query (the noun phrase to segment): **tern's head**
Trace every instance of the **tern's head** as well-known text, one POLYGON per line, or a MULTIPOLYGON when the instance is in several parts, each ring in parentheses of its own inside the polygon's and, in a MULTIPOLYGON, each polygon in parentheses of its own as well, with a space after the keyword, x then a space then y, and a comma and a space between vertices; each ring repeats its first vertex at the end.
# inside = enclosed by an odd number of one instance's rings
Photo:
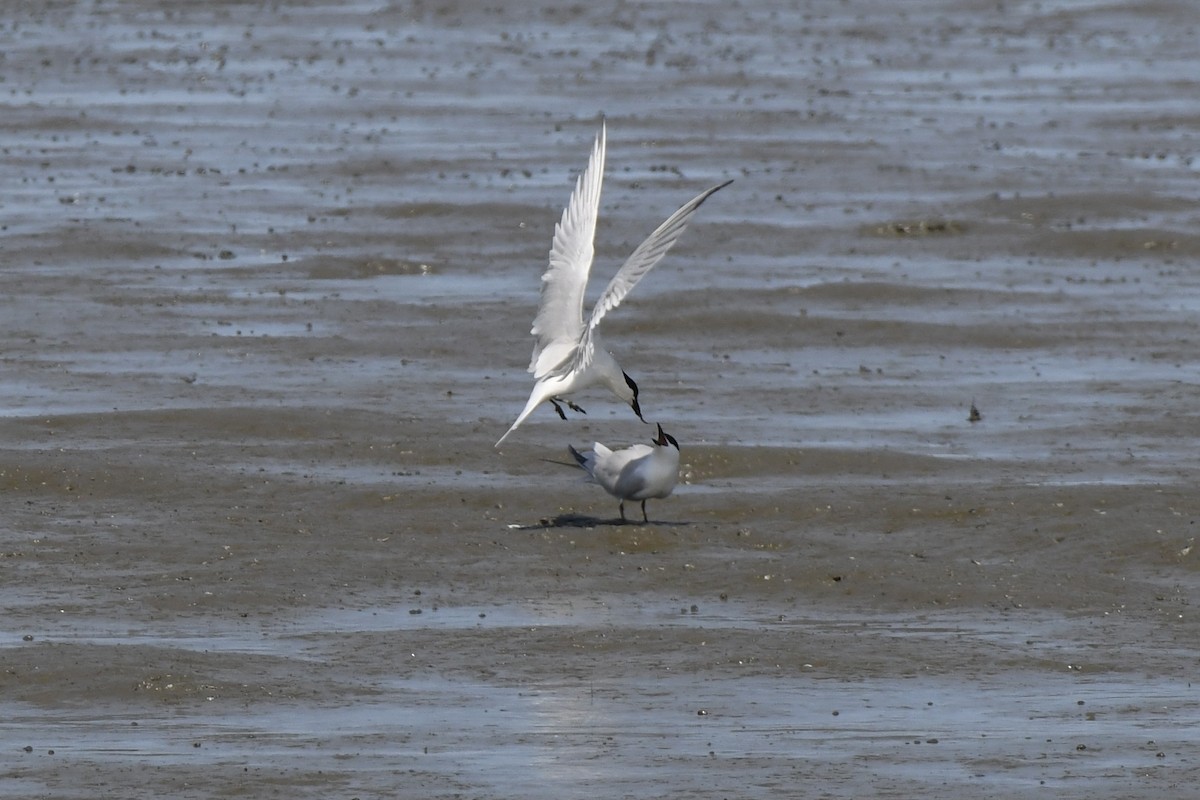
POLYGON ((661 424, 657 424, 657 428, 658 436, 652 441, 656 445, 662 447, 669 445, 673 446, 679 451, 679 445, 676 439, 662 429, 661 424))
POLYGON ((632 394, 629 403, 635 414, 644 422, 646 422, 642 414, 638 400, 639 390, 637 385, 627 373, 622 372, 623 377, 626 384, 630 389, 632 394))

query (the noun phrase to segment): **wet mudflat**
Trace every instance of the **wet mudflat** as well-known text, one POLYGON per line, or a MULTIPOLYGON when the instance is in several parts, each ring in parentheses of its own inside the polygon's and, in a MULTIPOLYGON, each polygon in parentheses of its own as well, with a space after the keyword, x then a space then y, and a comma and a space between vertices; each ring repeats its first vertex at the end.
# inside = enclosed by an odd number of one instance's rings
POLYGON ((1200 769, 1195 471, 1198 272, 1194 29, 1185 4, 909 3, 898 13, 877 3, 524 5, 517 10, 448 3, 17 4, 3 24, 0 297, 0 523, 3 797, 1023 797, 1191 797, 1200 769), (608 343, 641 386, 643 409, 682 442, 683 482, 674 497, 648 504, 654 525, 615 525, 616 503, 564 465, 567 443, 647 441, 652 430, 604 395, 580 398, 589 415, 564 423, 544 408, 498 452, 491 447, 525 402, 530 322, 553 226, 604 114, 609 122, 609 167, 598 236, 598 283, 660 219, 704 187, 730 177, 677 247, 606 322, 608 343))

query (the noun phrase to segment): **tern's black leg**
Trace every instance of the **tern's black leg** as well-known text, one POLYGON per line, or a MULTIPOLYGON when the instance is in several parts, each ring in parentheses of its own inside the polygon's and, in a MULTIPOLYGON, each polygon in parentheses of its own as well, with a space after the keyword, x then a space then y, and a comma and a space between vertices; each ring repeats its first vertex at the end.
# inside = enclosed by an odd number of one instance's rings
POLYGON ((587 413, 583 408, 571 401, 566 401, 569 408, 579 413, 583 414, 587 413))
POLYGON ((626 517, 625 515, 623 501, 621 501, 619 505, 620 514, 622 523, 626 522, 626 517))
POLYGON ((565 421, 567 420, 565 413, 560 405, 556 399, 551 398, 549 401, 552 405, 560 418, 565 421))
POLYGON ((644 499, 641 503, 641 507, 643 515, 644 522, 647 523, 649 522, 648 517, 646 511, 646 502, 644 499))

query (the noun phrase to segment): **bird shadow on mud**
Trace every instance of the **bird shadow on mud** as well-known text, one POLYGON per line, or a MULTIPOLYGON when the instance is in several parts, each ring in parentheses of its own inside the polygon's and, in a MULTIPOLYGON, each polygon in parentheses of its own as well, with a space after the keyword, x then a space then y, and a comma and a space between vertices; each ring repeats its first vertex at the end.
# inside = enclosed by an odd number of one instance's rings
POLYGON ((692 523, 685 521, 669 521, 651 520, 647 522, 640 522, 631 519, 623 520, 619 517, 607 519, 603 519, 587 515, 571 513, 557 515, 552 518, 542 518, 538 523, 526 525, 514 524, 507 526, 513 530, 540 530, 558 528, 632 527, 686 527, 692 523))

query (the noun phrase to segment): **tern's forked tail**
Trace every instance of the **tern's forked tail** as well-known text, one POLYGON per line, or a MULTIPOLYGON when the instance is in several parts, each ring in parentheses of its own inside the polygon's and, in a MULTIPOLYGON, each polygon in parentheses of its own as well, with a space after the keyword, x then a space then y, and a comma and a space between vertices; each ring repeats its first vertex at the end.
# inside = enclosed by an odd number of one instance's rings
POLYGON ((495 443, 494 447, 499 447, 523 422, 533 411, 535 408, 547 399, 539 392, 535 390, 531 395, 526 405, 515 421, 499 440, 495 443))

